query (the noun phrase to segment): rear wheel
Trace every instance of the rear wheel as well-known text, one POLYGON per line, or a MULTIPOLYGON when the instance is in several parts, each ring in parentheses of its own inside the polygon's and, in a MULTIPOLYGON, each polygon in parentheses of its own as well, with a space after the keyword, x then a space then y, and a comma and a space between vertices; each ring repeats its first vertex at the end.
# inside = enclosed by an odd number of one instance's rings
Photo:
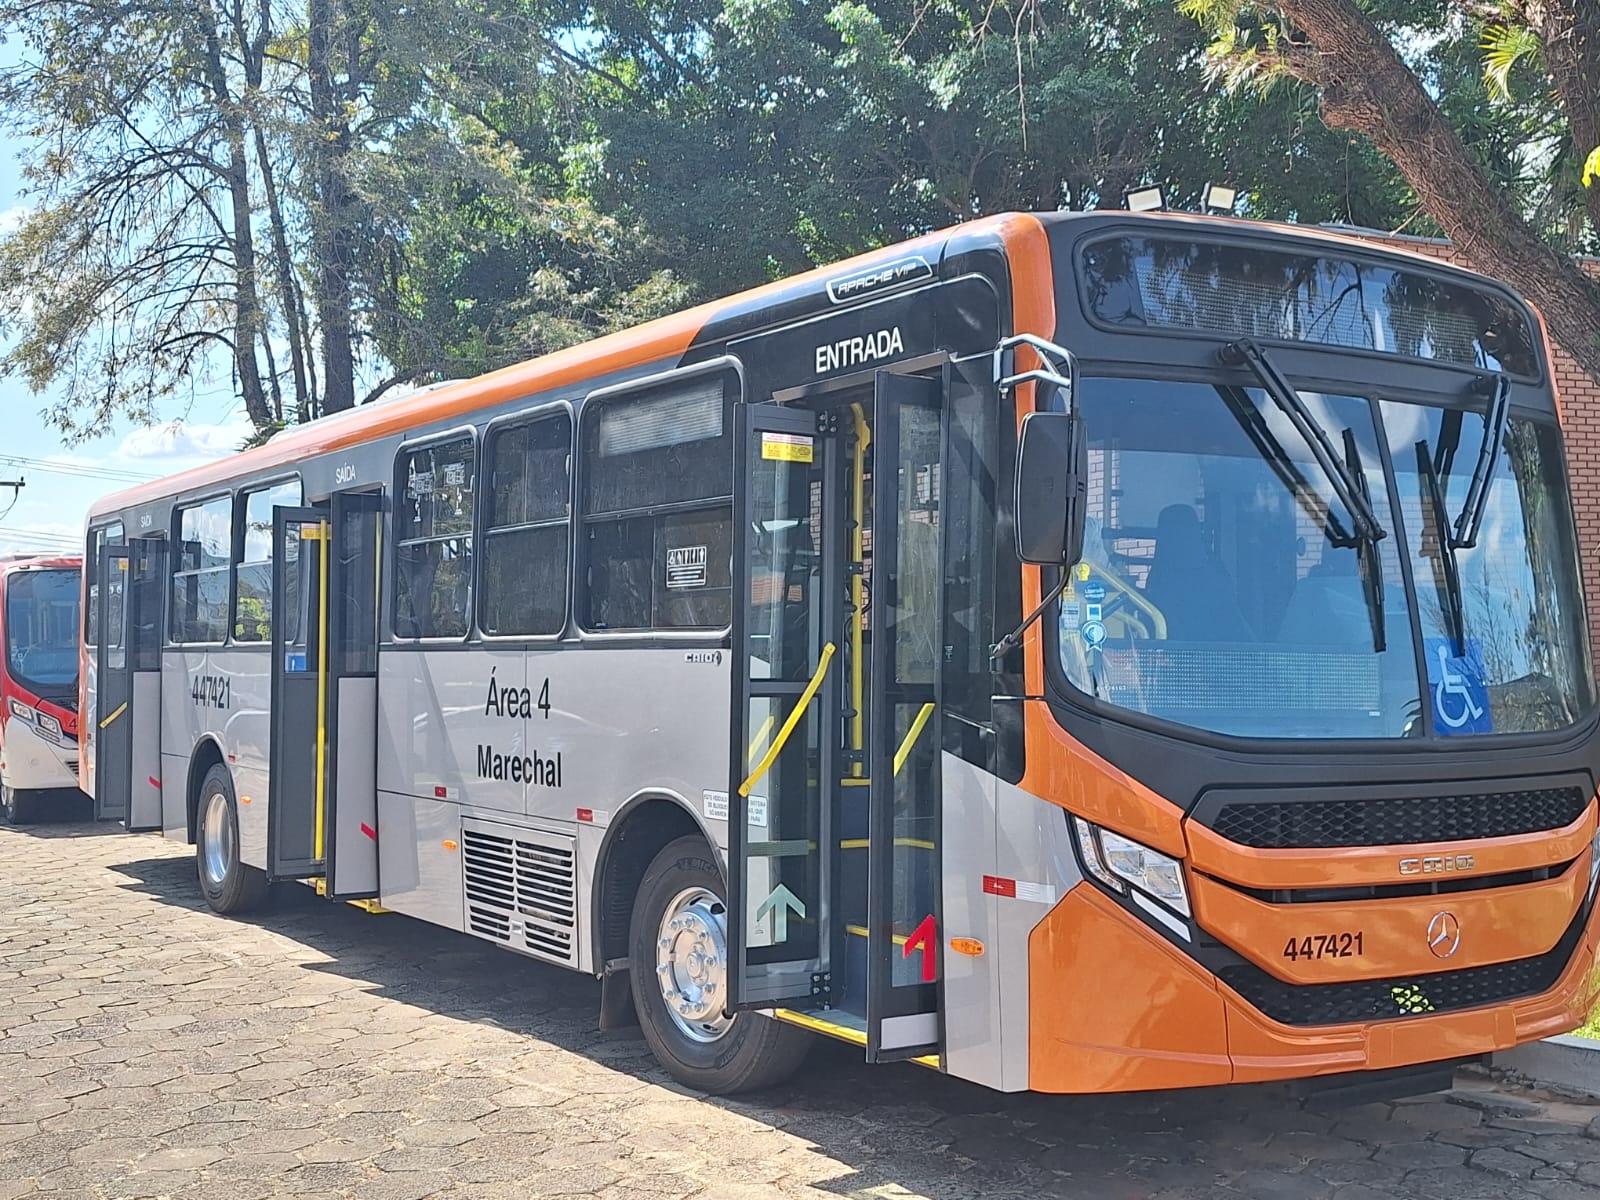
POLYGON ((246 912, 258 906, 266 895, 268 884, 265 872, 245 865, 241 860, 237 808, 230 774, 221 764, 211 766, 202 783, 196 833, 196 860, 199 883, 206 904, 218 913, 229 914, 246 912))
POLYGON ((753 1012, 724 1014, 731 957, 727 945, 726 900, 721 875, 703 838, 690 836, 671 842, 652 860, 635 899, 630 930, 630 973, 635 1005, 646 1041, 659 1062, 681 1083, 712 1094, 729 1094, 775 1085, 796 1071, 810 1047, 809 1034, 753 1012))

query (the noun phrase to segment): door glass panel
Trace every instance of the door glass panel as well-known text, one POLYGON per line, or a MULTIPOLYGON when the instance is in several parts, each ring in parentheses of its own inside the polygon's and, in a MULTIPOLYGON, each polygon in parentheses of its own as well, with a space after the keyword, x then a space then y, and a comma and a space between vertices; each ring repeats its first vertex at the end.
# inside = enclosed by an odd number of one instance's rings
POLYGON ((939 741, 934 709, 934 684, 938 665, 940 578, 939 562, 940 436, 938 410, 908 405, 900 410, 896 528, 898 539, 892 620, 894 659, 891 778, 888 782, 893 815, 892 876, 894 937, 901 952, 892 957, 892 981, 896 988, 922 983, 922 954, 935 955, 937 939, 924 932, 926 947, 913 946, 909 955, 901 939, 914 939, 923 922, 936 912, 938 890, 937 811, 939 797, 936 749, 939 741))
POLYGON ((806 682, 814 672, 821 641, 817 625, 820 573, 821 471, 818 463, 762 459, 752 474, 749 496, 750 527, 747 533, 750 583, 745 631, 750 678, 806 682))

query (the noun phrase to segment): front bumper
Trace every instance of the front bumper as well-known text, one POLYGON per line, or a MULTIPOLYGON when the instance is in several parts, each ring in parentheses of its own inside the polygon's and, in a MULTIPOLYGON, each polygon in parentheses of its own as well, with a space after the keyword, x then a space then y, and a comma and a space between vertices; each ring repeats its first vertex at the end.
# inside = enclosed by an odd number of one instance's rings
POLYGON ((26 721, 13 717, 6 721, 0 743, 0 773, 8 786, 21 790, 78 789, 78 747, 74 741, 66 740, 60 745, 51 743, 26 721))
POLYGON ((1029 1088, 1040 1092, 1083 1093, 1161 1089, 1241 1082, 1261 1082, 1403 1066, 1484 1054, 1570 1030, 1581 1023, 1600 998, 1600 972, 1595 963, 1600 921, 1593 910, 1577 933, 1575 950, 1553 986, 1541 993, 1465 1010, 1316 1027, 1289 1026, 1270 1019, 1232 988, 1089 884, 1079 884, 1035 927, 1029 940, 1029 1088))

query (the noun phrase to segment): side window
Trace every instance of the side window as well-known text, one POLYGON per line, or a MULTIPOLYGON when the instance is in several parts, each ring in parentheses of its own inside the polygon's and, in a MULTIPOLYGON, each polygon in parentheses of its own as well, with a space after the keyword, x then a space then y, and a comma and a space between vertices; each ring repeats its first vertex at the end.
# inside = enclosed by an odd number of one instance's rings
POLYGON ((397 469, 395 598, 393 619, 395 636, 406 638, 464 637, 468 627, 475 484, 474 441, 469 435, 402 452, 397 469))
POLYGON ((729 376, 721 373, 646 392, 593 402, 585 408, 581 424, 583 463, 582 510, 586 577, 581 611, 584 627, 594 631, 718 630, 731 624, 732 483, 733 461, 729 376))
POLYGON ((493 431, 486 446, 487 507, 483 529, 479 623, 484 632, 493 635, 558 635, 565 625, 569 546, 571 417, 563 412, 493 431))
POLYGON ((173 559, 171 607, 171 639, 177 643, 219 643, 225 640, 230 610, 233 529, 231 496, 224 496, 178 510, 179 541, 173 559))
MULTIPOLYGON (((236 591, 233 634, 236 641, 248 643, 269 641, 271 634, 273 527, 273 510, 277 507, 296 507, 300 505, 302 494, 300 481, 294 480, 244 494, 239 564, 236 570, 236 591)), ((298 590, 291 586, 287 594, 296 595, 298 590)), ((289 640, 294 641, 295 631, 289 630, 289 640)), ((297 540, 290 553, 294 554, 298 548, 297 540)))
POLYGON ((85 644, 98 645, 99 631, 100 577, 103 552, 106 547, 124 544, 124 533, 122 524, 118 522, 109 525, 97 527, 90 531, 85 558, 85 569, 87 577, 87 603, 83 615, 85 644))

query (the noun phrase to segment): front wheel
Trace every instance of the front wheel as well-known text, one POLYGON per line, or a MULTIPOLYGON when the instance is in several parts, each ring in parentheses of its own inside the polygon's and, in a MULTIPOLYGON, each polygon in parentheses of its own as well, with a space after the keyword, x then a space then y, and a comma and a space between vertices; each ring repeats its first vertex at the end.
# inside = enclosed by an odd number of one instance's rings
POLYGON ((730 1094, 774 1085, 791 1075, 803 1061, 812 1039, 805 1032, 750 1011, 725 1016, 731 958, 727 943, 726 901, 721 877, 706 841, 694 836, 677 839, 657 854, 644 875, 633 907, 630 931, 630 972, 633 995, 643 1034, 655 1057, 674 1078, 695 1089, 714 1094, 730 1094))
POLYGON ((34 823, 39 819, 39 809, 38 798, 32 793, 14 788, 0 780, 0 817, 5 823, 16 826, 34 823))
POLYGON ((266 894, 268 882, 264 872, 247 866, 241 860, 237 808, 230 774, 221 764, 211 766, 202 783, 196 834, 196 860, 199 883, 206 904, 219 914, 245 913, 258 906, 266 894))

